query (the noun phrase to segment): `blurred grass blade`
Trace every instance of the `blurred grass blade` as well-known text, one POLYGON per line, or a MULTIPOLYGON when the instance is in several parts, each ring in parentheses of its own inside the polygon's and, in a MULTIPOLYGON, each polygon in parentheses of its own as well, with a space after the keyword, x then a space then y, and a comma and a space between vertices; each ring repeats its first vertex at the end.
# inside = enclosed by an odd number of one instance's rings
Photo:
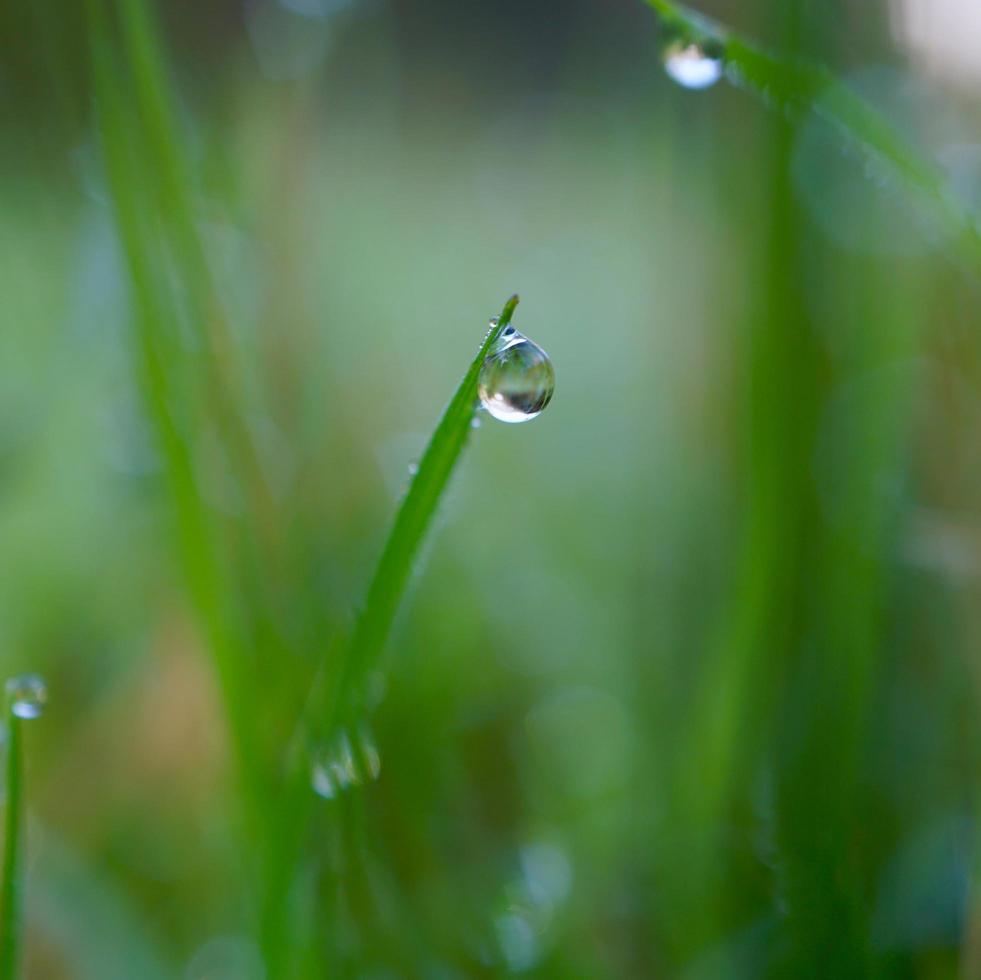
POLYGON ((981 233, 973 217, 952 197, 938 168, 920 158, 890 122, 821 64, 771 53, 715 21, 670 0, 644 0, 659 16, 666 29, 698 42, 712 40, 723 46, 728 78, 736 84, 757 94, 768 105, 796 120, 811 111, 831 125, 844 146, 860 155, 868 177, 906 192, 895 197, 915 211, 915 216, 933 225, 950 243, 952 249, 976 275, 981 274, 981 233))
POLYGON ((0 912, 0 980, 12 980, 16 977, 19 956, 21 907, 20 882, 22 814, 22 774, 21 721, 8 707, 6 712, 7 736, 5 778, 5 839, 0 912))
POLYGON ((377 658, 386 639, 411 572, 412 565, 453 470, 471 431, 477 395, 478 376, 484 360, 513 316, 520 297, 516 295, 510 298, 489 331, 456 392, 446 409, 420 461, 418 470, 402 503, 371 582, 334 690, 334 709, 343 712, 354 706, 345 700, 351 695, 353 686, 363 680, 377 658))
POLYGON ((105 0, 88 0, 86 5, 97 122, 117 226, 127 264, 132 293, 135 346, 141 387, 164 457, 177 531, 177 549, 193 602, 204 625, 217 668, 237 752, 236 759, 250 806, 261 797, 253 723, 254 686, 251 672, 244 665, 233 634, 219 549, 218 531, 198 490, 193 455, 193 414, 199 389, 206 386, 214 398, 221 384, 202 385, 200 366, 193 363, 174 333, 180 308, 165 273, 176 261, 195 300, 196 324, 210 323, 211 306, 204 297, 205 263, 201 249, 191 246, 193 231, 174 135, 166 123, 164 81, 156 48, 147 37, 149 30, 139 15, 143 3, 125 5, 126 42, 121 48, 130 55, 131 73, 120 55, 105 0))

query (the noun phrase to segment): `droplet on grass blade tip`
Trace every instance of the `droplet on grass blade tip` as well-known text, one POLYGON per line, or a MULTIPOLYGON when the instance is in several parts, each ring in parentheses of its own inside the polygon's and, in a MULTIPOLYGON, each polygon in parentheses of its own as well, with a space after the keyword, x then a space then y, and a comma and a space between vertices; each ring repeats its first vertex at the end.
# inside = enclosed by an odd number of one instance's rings
POLYGON ((12 714, 21 719, 33 719, 41 716, 47 704, 48 697, 46 683, 38 674, 25 674, 8 679, 5 685, 5 691, 9 707, 12 714))
POLYGON ((538 416, 552 399, 555 383, 554 370, 550 358, 544 350, 509 325, 502 333, 495 348, 485 359, 479 375, 478 390, 481 406, 494 418, 507 423, 525 422, 538 416))
POLYGON ((349 788, 363 784, 367 780, 377 779, 381 768, 381 758, 377 747, 368 733, 362 729, 353 739, 344 731, 331 743, 317 749, 313 755, 310 776, 312 790, 323 799, 333 799, 349 788))
POLYGON ((669 77, 684 88, 695 90, 705 89, 715 84, 721 79, 723 72, 722 46, 712 42, 697 43, 685 40, 675 40, 665 47, 663 57, 665 70, 669 77))

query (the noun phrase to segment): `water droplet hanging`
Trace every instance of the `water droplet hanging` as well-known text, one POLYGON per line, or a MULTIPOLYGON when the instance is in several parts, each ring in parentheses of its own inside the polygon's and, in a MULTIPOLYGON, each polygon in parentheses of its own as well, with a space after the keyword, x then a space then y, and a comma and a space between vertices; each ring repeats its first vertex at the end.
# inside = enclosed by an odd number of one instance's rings
POLYGON ((554 370, 550 358, 544 350, 512 327, 508 326, 502 333, 495 348, 486 358, 481 368, 478 384, 478 393, 482 407, 493 417, 507 423, 525 422, 538 416, 550 402, 555 384, 554 370))
POLYGON ((665 70, 669 77, 683 87, 694 90, 705 89, 717 83, 723 75, 723 53, 721 44, 712 41, 700 42, 684 39, 677 39, 668 44, 664 50, 663 59, 665 70))
POLYGON ((35 719, 42 715, 47 704, 47 688, 44 680, 37 674, 26 674, 7 679, 5 686, 5 691, 11 713, 15 716, 22 719, 35 719))

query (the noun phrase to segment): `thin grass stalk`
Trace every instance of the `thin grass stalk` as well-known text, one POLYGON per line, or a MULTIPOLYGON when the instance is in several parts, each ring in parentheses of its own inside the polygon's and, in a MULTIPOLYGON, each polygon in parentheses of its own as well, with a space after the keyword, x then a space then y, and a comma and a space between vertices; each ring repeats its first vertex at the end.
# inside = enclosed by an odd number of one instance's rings
POLYGON ((2 880, 0 887, 0 980, 14 980, 18 973, 21 939, 21 879, 22 845, 21 839, 23 822, 22 805, 23 766, 21 736, 21 720, 8 708, 6 712, 7 734, 5 777, 5 835, 2 880))

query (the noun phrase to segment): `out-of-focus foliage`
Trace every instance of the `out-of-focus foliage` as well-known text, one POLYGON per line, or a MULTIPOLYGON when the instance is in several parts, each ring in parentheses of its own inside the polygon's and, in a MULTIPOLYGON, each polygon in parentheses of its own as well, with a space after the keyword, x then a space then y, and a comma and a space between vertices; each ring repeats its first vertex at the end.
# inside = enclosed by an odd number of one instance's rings
MULTIPOLYGON (((696 94, 663 76, 657 19, 642 3, 262 0, 164 4, 9 0, 0 14, 0 661, 4 673, 43 672, 51 693, 44 721, 26 725, 26 975, 31 978, 580 977, 955 977, 978 973, 977 844, 979 496, 980 278, 953 237, 924 221, 901 182, 877 180, 820 114, 784 115, 725 83, 696 94), (380 758, 379 777, 326 799, 291 782, 298 722, 319 671, 335 667, 416 461, 503 296, 522 293, 518 326, 553 355, 559 387, 546 413, 528 426, 483 421, 454 477, 378 671, 370 676, 370 743, 380 758)), ((788 59, 818 62, 877 110, 941 179, 959 214, 977 216, 981 171, 977 100, 905 63, 882 3, 757 0, 704 8, 788 59)))

